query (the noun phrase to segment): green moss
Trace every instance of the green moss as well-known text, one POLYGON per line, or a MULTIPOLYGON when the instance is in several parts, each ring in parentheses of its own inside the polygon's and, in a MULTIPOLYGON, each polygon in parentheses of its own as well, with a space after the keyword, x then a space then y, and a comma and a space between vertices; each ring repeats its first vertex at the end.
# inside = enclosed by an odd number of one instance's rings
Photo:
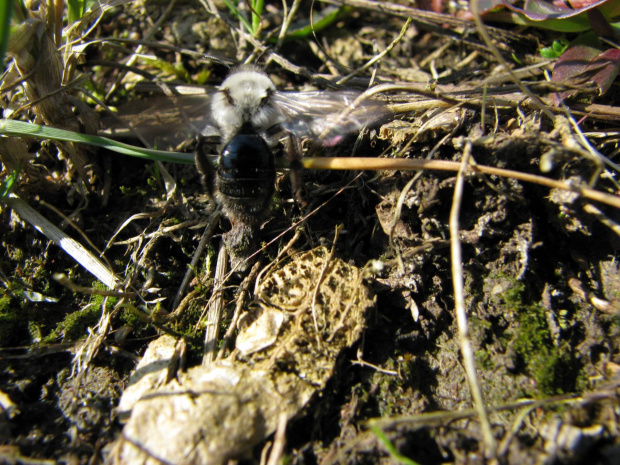
POLYGON ((148 192, 147 191, 144 186, 144 185, 140 186, 136 186, 138 187, 130 186, 120 186, 119 189, 124 196, 131 197, 137 197, 146 196, 148 192))
POLYGON ((148 178, 147 179, 147 184, 153 191, 157 190, 160 186, 160 184, 159 180, 154 177, 150 177, 148 178))
POLYGON ((2 295, 1 297, 0 295, 0 314, 3 313, 9 312, 11 308, 11 300, 10 296, 6 295, 2 295))
POLYGON ((475 359, 477 367, 487 371, 492 371, 495 367, 495 363, 490 353, 486 350, 480 350, 475 352, 475 359))
POLYGON ((12 300, 10 296, 5 295, 0 297, 0 346, 4 346, 4 347, 20 343, 21 338, 25 333, 27 320, 23 318, 21 310, 17 307, 12 306, 12 300))
POLYGON ((518 332, 514 341, 514 347, 517 352, 524 356, 528 356, 538 350, 551 344, 551 340, 544 312, 541 308, 536 305, 521 308, 518 317, 518 332))
POLYGON ((544 347, 536 356, 530 357, 528 368, 536 381, 538 391, 545 396, 549 396, 575 390, 576 386, 576 372, 573 360, 569 351, 559 348, 554 350, 544 347))
POLYGON ((71 313, 66 316, 63 321, 59 323, 51 336, 54 337, 61 337, 66 341, 77 340, 86 336, 87 334, 87 329, 96 325, 100 318, 102 306, 91 304, 80 310, 71 313))
MULTIPOLYGON (((90 302, 81 309, 68 314, 45 339, 45 342, 51 342, 61 338, 67 341, 77 340, 86 336, 88 328, 96 326, 100 318, 102 305, 107 305, 110 309, 119 299, 108 297, 104 304, 106 297, 98 295, 92 295, 90 302)), ((92 282, 92 287, 96 289, 105 289, 104 285, 98 281, 92 282)))
MULTIPOLYGON (((204 342, 204 328, 197 328, 196 322, 199 321, 205 310, 206 299, 198 298, 188 306, 181 316, 171 328, 183 336, 187 344, 188 353, 193 354, 202 354, 204 342)), ((220 333, 222 336, 226 332, 228 325, 226 321, 222 321, 220 333)))
POLYGON ((149 325, 146 322, 147 315, 141 315, 134 307, 130 306, 125 306, 121 312, 121 319, 127 326, 131 326, 133 328, 142 328, 149 325))
POLYGON ((36 321, 29 321, 28 324, 28 333, 29 331, 31 341, 35 342, 35 343, 39 342, 44 339, 43 338, 41 327, 36 321))
POLYGON ((473 340, 480 340, 484 339, 486 334, 493 329, 492 323, 486 319, 479 318, 473 315, 469 317, 468 322, 470 335, 473 340))
POLYGON ((9 252, 9 257, 11 261, 17 262, 21 262, 25 259, 25 255, 24 251, 20 248, 14 247, 16 248, 12 248, 9 252))
POLYGON ((509 287, 497 297, 501 297, 504 305, 511 311, 516 312, 520 310, 524 306, 523 301, 522 295, 525 287, 523 283, 517 281, 513 278, 508 278, 504 277, 504 279, 507 279, 511 282, 509 287))
MULTIPOLYGON (((502 291, 495 293, 492 297, 492 304, 503 307, 505 320, 510 323, 510 328, 499 340, 503 346, 511 346, 516 352, 522 365, 526 372, 535 382, 535 390, 524 394, 536 396, 548 396, 574 391, 579 384, 580 375, 579 364, 575 359, 569 344, 561 341, 558 345, 552 338, 545 309, 537 303, 531 303, 526 300, 526 289, 525 284, 505 275, 497 275, 491 278, 501 286, 502 291)), ((477 360, 482 367, 489 363, 485 354, 476 353, 477 360)))
MULTIPOLYGON (((196 359, 201 359, 204 348, 204 332, 197 333, 191 329, 187 331, 181 331, 180 333, 185 341, 187 345, 187 350, 188 356, 193 357, 196 359)), ((219 341, 218 346, 218 352, 221 345, 221 341, 219 341)))
POLYGON ((373 375, 372 386, 376 386, 376 391, 373 387, 373 392, 368 394, 376 408, 378 416, 386 416, 402 414, 408 412, 411 405, 412 391, 418 388, 419 378, 417 375, 419 371, 415 365, 415 361, 411 357, 396 355, 385 362, 383 368, 390 371, 399 372, 400 376, 393 376, 378 372, 373 375))
POLYGON ((561 344, 556 347, 551 338, 544 309, 536 304, 520 308, 518 315, 518 326, 514 334, 513 347, 522 360, 528 372, 536 382, 536 389, 542 396, 547 396, 570 392, 576 390, 579 373, 579 369, 568 344, 561 344))
MULTIPOLYGON (((91 297, 89 304, 99 307, 104 305, 104 301, 107 297, 106 305, 110 308, 114 307, 118 301, 118 297, 108 297, 94 294, 91 297)), ((107 287, 99 281, 93 281, 91 285, 92 288, 97 290, 106 291, 107 287)))

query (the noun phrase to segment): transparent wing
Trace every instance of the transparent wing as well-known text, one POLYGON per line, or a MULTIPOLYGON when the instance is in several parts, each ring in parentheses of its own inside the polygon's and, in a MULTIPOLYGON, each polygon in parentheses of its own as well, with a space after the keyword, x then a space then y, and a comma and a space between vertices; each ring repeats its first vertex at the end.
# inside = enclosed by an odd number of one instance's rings
MULTIPOLYGON (((120 108, 117 116, 113 119, 108 118, 104 125, 108 128, 105 133, 118 138, 134 137, 137 132, 143 140, 152 147, 163 148, 173 147, 198 135, 209 137, 220 135, 217 127, 212 120, 210 107, 211 95, 216 89, 174 87, 181 94, 171 97, 163 95, 132 102, 120 108)), ((312 138, 328 146, 337 144, 346 135, 386 117, 391 113, 383 102, 369 99, 358 101, 362 93, 357 91, 323 91, 289 92, 276 91, 272 98, 272 104, 282 112, 284 129, 295 134, 301 138, 312 138)))
POLYGON ((309 91, 307 92, 276 92, 273 97, 274 105, 279 106, 287 121, 282 125, 288 130, 301 137, 319 138, 324 145, 336 145, 343 136, 384 118, 392 113, 383 102, 368 99, 357 101, 363 93, 355 91, 309 91))
POLYGON ((114 117, 106 118, 103 123, 106 128, 105 134, 116 138, 139 137, 150 146, 162 149, 174 147, 181 143, 198 135, 207 136, 219 136, 219 132, 211 119, 210 102, 210 96, 206 94, 199 95, 176 95, 171 97, 163 95, 134 101, 122 106, 114 117))

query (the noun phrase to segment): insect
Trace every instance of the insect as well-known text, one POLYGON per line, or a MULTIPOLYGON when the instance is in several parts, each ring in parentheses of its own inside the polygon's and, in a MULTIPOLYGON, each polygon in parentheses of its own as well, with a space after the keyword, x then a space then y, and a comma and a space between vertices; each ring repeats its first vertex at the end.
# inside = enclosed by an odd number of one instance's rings
POLYGON ((361 93, 353 91, 326 91, 288 92, 278 91, 269 77, 256 67, 246 65, 236 69, 226 78, 213 98, 211 104, 211 116, 221 135, 223 143, 217 171, 199 149, 196 153, 196 166, 203 176, 209 193, 221 204, 224 212, 231 222, 231 230, 224 238, 230 253, 241 258, 255 249, 254 239, 261 217, 267 208, 273 194, 275 181, 274 154, 283 150, 294 163, 301 155, 300 140, 307 138, 318 139, 325 145, 335 145, 345 135, 388 114, 386 106, 378 102, 367 101, 356 107, 352 104, 361 93))
MULTIPOLYGON (((195 154, 196 165, 207 191, 222 207, 224 213, 231 223, 231 230, 223 236, 231 258, 231 263, 241 264, 255 249, 259 226, 269 206, 275 187, 275 158, 286 155, 292 163, 292 177, 295 182, 295 163, 301 156, 301 141, 310 139, 326 146, 336 145, 347 134, 391 114, 387 106, 381 102, 369 100, 355 102, 362 93, 357 91, 309 91, 299 92, 279 91, 271 79, 255 65, 243 65, 234 69, 210 98, 210 111, 203 112, 204 120, 193 124, 203 135, 218 131, 221 141, 217 169, 199 146, 195 154)), ((196 106, 195 96, 192 105, 196 106)))

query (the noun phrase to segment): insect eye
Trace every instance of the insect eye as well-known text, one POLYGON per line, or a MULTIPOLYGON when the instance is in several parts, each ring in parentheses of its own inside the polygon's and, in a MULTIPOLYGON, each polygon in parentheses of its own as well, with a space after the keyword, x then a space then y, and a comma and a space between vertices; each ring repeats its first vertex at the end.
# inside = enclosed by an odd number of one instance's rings
POLYGON ((268 104, 272 94, 272 92, 269 88, 266 92, 266 93, 262 98, 260 102, 260 105, 263 106, 268 104))

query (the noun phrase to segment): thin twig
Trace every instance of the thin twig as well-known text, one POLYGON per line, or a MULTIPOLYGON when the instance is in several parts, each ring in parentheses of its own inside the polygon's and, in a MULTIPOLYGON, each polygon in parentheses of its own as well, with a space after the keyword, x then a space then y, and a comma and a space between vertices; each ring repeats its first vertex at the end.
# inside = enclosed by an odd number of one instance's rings
POLYGON ((470 11, 472 12, 478 33, 489 49, 497 61, 499 63, 503 66, 505 70, 510 76, 513 82, 518 85, 523 94, 530 98, 539 109, 552 121, 554 121, 555 116, 539 97, 532 92, 514 73, 512 69, 508 64, 488 35, 486 28, 482 21, 479 13, 478 2, 480 0, 475 0, 470 3, 470 11))
POLYGON ((218 360, 222 359, 231 343, 233 335, 237 328, 238 322, 242 312, 251 283, 255 281, 261 265, 260 261, 257 261, 253 266, 249 273, 238 288, 237 295, 236 305, 233 317, 222 340, 222 343, 216 358, 218 360))
MULTIPOLYGON (((144 35, 145 41, 149 41, 157 32, 159 32, 164 21, 173 9, 176 2, 176 0, 171 0, 156 22, 144 35)), ((124 77, 124 73, 120 73, 104 97, 104 101, 109 100, 110 96, 114 93, 124 77)), ((139 45, 129 58, 126 64, 130 67, 136 61, 144 49, 144 45, 139 45)))
POLYGON ((104 259, 109 269, 113 269, 112 265, 103 254, 95 245, 90 239, 86 233, 70 218, 58 209, 53 205, 41 199, 38 201, 41 205, 51 210, 58 215, 79 234, 80 234, 90 247, 98 253, 100 257, 104 259))
POLYGON ((335 251, 335 247, 338 237, 340 233, 343 228, 342 224, 336 226, 334 240, 333 238, 332 247, 323 267, 320 274, 313 292, 312 299, 312 314, 316 335, 317 345, 320 346, 321 345, 320 334, 317 319, 317 314, 316 309, 318 294, 319 294, 322 283, 326 277, 327 271, 333 259, 335 251))
MULTIPOLYGON (((315 157, 302 159, 301 162, 304 169, 354 170, 377 170, 381 171, 388 170, 422 170, 459 171, 460 162, 418 159, 396 159, 335 157, 333 158, 315 157)), ((615 207, 620 209, 620 197, 577 185, 569 182, 560 181, 537 175, 483 165, 477 165, 471 168, 480 173, 516 179, 522 181, 579 193, 583 197, 615 207)))
POLYGON ((188 307, 192 300, 196 298, 198 294, 198 290, 192 290, 184 297, 178 305, 172 307, 173 310, 167 315, 163 319, 167 322, 174 322, 180 317, 184 310, 188 307))
POLYGON ((351 362, 352 365, 356 365, 368 367, 380 373, 385 374, 391 376, 399 376, 399 373, 397 371, 385 369, 380 367, 376 365, 358 358, 358 359, 351 362))
POLYGON ((399 196, 390 225, 389 239, 390 247, 394 250, 399 266, 399 270, 403 275, 405 271, 400 249, 394 240, 394 235, 400 220, 404 203, 411 188, 416 180, 420 177, 420 173, 416 173, 407 183, 402 190, 399 196))
POLYGON ((95 295, 117 297, 134 297, 138 294, 135 292, 123 292, 119 291, 98 289, 90 287, 81 286, 72 282, 64 273, 54 273, 52 276, 53 279, 74 293, 78 293, 88 295, 95 295))
POLYGON ((198 229, 198 228, 207 226, 211 223, 196 219, 192 219, 181 223, 170 226, 160 228, 156 231, 149 233, 143 234, 139 236, 135 236, 131 238, 121 241, 117 241, 112 244, 115 245, 127 245, 139 242, 145 239, 149 239, 156 236, 166 235, 172 232, 188 228, 193 229, 198 229))
MULTIPOLYGON (((477 414, 476 409, 465 409, 454 411, 434 411, 413 415, 403 415, 381 418, 370 419, 366 423, 370 425, 375 425, 383 429, 394 429, 406 426, 411 428, 423 426, 444 425, 448 422, 468 418, 474 418, 477 414)), ((491 412, 495 412, 518 409, 533 406, 537 408, 547 406, 551 406, 559 404, 582 404, 587 401, 584 397, 581 397, 576 394, 566 394, 539 400, 531 399, 523 399, 510 401, 496 406, 490 406, 488 410, 491 412)), ((615 394, 610 394, 615 397, 615 394)))
MULTIPOLYGON (((293 5, 292 5, 289 13, 285 15, 284 21, 283 21, 277 41, 275 48, 277 50, 279 50, 286 35, 293 19, 298 10, 302 0, 294 0, 293 5)), ((287 5, 285 1, 283 1, 283 5, 287 5)))
POLYGON ((211 238, 213 234, 215 227, 219 223, 220 212, 216 211, 212 216, 211 220, 205 228, 202 235, 198 246, 186 271, 186 273, 174 299, 172 307, 173 309, 177 308, 182 298, 186 288, 193 276, 197 265, 206 245, 211 238))
POLYGON ((471 142, 467 142, 465 148, 461 165, 456 181, 449 222, 451 245, 452 277, 454 292, 455 308, 460 344, 465 370, 473 399, 474 406, 477 411, 481 423, 485 450, 487 457, 495 457, 497 446, 491 430, 491 427, 484 404, 482 393, 477 376, 473 349, 468 334, 468 327, 463 288, 464 284, 462 264, 459 223, 459 216, 465 177, 468 167, 471 151, 471 142))
POLYGON ((583 155, 600 164, 604 164, 612 168, 618 172, 620 172, 620 165, 613 162, 593 147, 588 139, 584 134, 572 115, 569 108, 562 102, 562 108, 573 129, 579 137, 579 140, 586 151, 583 155))
POLYGON ((498 457, 501 458, 505 456, 508 452, 509 447, 512 440, 517 434, 520 430, 525 420, 530 413, 536 409, 536 405, 530 405, 525 407, 517 414, 516 418, 513 423, 511 430, 507 432, 502 440, 499 445, 498 450, 498 457))
POLYGON ((368 69, 376 63, 393 49, 400 41, 408 29, 413 19, 408 18, 406 22, 401 29, 399 34, 388 46, 385 50, 377 55, 371 59, 365 64, 358 68, 348 75, 340 79, 337 83, 339 85, 343 85, 357 75, 364 71, 368 69))
MULTIPOLYGON (((444 35, 448 35, 462 43, 472 46, 485 47, 475 41, 469 32, 471 29, 471 21, 463 19, 457 18, 449 14, 439 13, 415 8, 395 2, 389 2, 381 0, 322 0, 323 3, 338 5, 345 5, 357 8, 363 8, 368 10, 403 18, 412 18, 414 23, 427 30, 433 30, 444 35), (450 29, 446 29, 446 25, 450 25, 450 29)), ((504 29, 499 28, 489 27, 489 30, 495 39, 505 43, 509 41, 516 42, 524 40, 524 36, 504 29)))
POLYGON ((284 411, 279 414, 278 421, 273 446, 270 453, 267 465, 277 465, 283 462, 282 457, 284 450, 286 442, 286 430, 288 418, 284 411))
POLYGON ((602 212, 602 211, 591 204, 585 204, 582 209, 589 214, 592 215, 596 218, 602 223, 613 231, 616 235, 620 236, 620 224, 614 221, 602 212))
MULTIPOLYGON (((254 295, 258 295, 258 289, 259 285, 263 278, 269 271, 273 269, 281 263, 284 259, 283 257, 286 255, 290 255, 289 252, 300 238, 302 229, 300 228, 295 228, 295 232, 294 235, 284 247, 282 247, 277 256, 272 262, 264 267, 258 274, 255 284, 254 291, 254 295)), ((267 246, 271 245, 275 240, 277 240, 291 229, 287 229, 286 231, 282 233, 276 238, 270 242, 267 246)))

